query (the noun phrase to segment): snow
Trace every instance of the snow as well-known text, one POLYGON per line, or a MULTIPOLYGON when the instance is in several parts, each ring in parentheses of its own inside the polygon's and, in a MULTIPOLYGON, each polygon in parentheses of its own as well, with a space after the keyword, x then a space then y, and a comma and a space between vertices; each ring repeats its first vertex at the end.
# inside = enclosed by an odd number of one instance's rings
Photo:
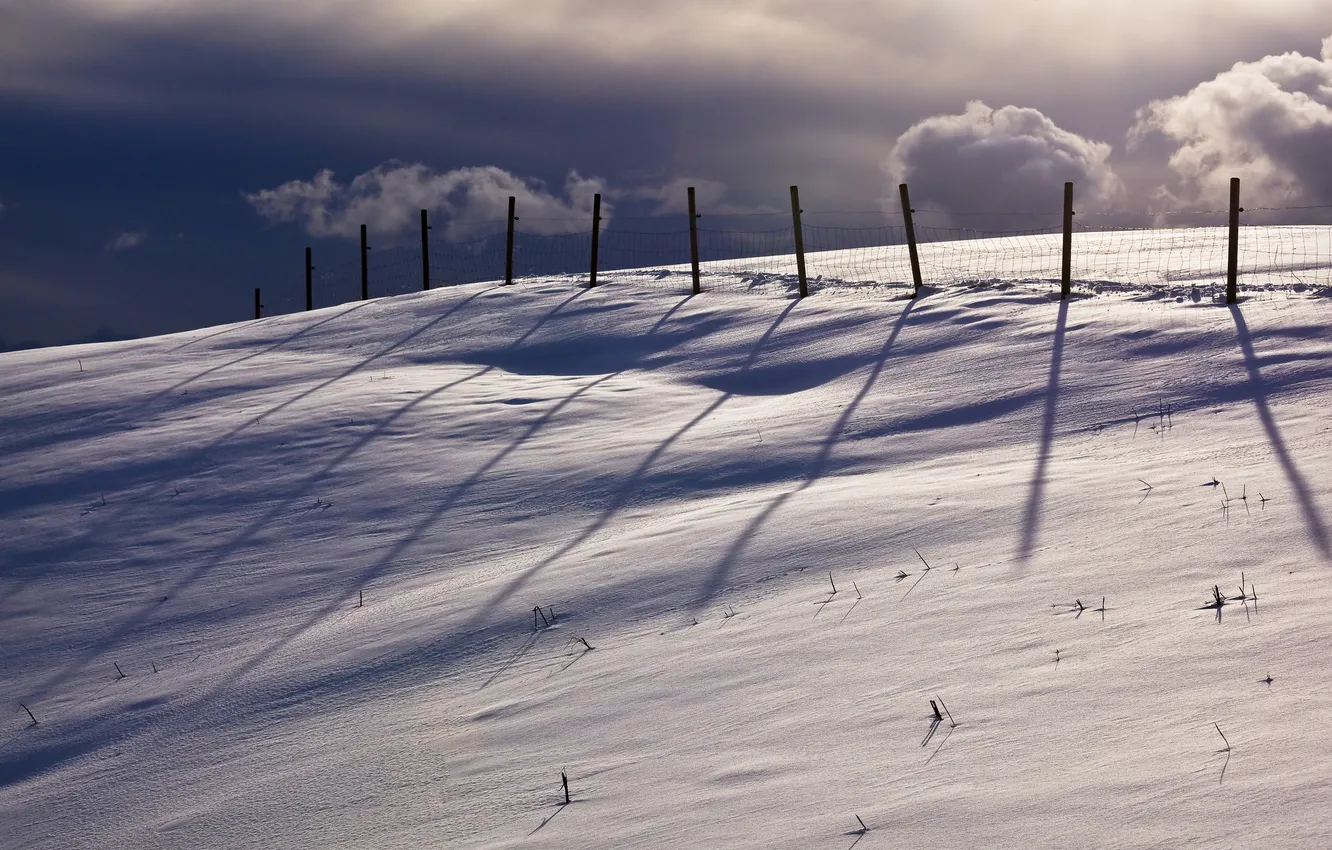
POLYGON ((515 287, 473 284, 146 340, 0 354, 0 635, 0 672, 9 705, 0 732, 0 845, 6 848, 1011 847, 1319 846, 1328 826, 1331 597, 1328 300, 1265 288, 1234 309, 1136 288, 1060 303, 1043 283, 930 289, 913 302, 892 287, 829 287, 796 302, 781 279, 688 297, 650 270, 589 291, 562 277, 515 287), (929 700, 942 700, 950 715, 935 725, 929 700))

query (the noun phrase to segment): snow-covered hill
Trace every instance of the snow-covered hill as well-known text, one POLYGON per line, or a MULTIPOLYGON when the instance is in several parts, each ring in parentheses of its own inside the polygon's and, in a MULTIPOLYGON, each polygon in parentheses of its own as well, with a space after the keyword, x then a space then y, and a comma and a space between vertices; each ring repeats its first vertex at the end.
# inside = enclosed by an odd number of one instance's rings
POLYGON ((1042 287, 1006 284, 928 291, 912 302, 892 288, 828 288, 801 302, 775 290, 681 295, 623 282, 590 291, 564 279, 517 287, 465 286, 147 340, 0 355, 0 677, 8 703, 0 730, 0 845, 6 848, 855 847, 1318 847, 1331 831, 1332 549, 1325 512, 1332 504, 1332 301, 1277 291, 1234 308, 1131 291, 1060 303, 1042 287))

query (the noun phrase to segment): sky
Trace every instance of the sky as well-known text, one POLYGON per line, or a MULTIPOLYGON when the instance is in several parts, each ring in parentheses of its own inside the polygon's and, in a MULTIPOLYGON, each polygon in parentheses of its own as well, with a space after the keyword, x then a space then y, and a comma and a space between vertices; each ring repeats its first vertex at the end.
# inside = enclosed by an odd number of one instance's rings
POLYGON ((380 246, 411 240, 420 207, 432 209, 438 239, 466 239, 516 194, 530 224, 589 216, 592 193, 604 194, 609 228, 638 215, 679 215, 685 185, 697 185, 704 216, 781 210, 794 183, 807 211, 892 209, 898 181, 910 183, 914 204, 951 213, 1057 211, 1062 181, 1076 183, 1079 211, 1160 223, 1162 213, 1221 205, 1230 176, 1240 176, 1250 206, 1332 205, 1332 8, 1305 0, 983 0, 832 0, 828 2, 643 0, 381 0, 374 4, 321 0, 0 0, 0 342, 4 346, 159 333, 244 319, 252 313, 252 288, 293 293, 302 287, 304 246, 329 259, 354 259, 361 222, 380 246))

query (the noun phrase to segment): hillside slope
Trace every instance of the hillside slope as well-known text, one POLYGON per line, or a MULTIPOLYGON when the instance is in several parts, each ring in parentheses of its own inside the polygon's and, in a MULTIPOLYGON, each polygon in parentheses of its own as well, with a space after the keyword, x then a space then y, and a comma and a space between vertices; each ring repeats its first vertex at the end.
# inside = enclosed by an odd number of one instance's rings
POLYGON ((538 286, 463 286, 147 340, 1 355, 0 672, 9 704, 0 731, 0 845, 7 848, 842 847, 1057 847, 1318 846, 1329 830, 1332 595, 1329 301, 1281 294, 1234 308, 1125 292, 1062 303, 1035 287, 999 285, 932 292, 910 302, 889 289, 826 290, 801 302, 774 292, 674 295, 629 284, 586 290, 559 279, 538 286), (560 771, 567 771, 573 804, 561 807, 560 771), (935 724, 929 701, 942 699, 950 715, 935 724))

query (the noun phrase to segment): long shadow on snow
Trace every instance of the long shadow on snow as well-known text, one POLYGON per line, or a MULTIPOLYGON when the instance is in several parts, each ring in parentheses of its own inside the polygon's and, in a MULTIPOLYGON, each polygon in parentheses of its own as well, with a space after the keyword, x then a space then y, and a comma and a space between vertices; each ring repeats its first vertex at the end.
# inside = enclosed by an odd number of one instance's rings
MULTIPOLYGON (((128 466, 91 474, 78 470, 59 480, 0 490, 0 515, 18 505, 84 495, 116 489, 123 490, 160 479, 165 469, 189 467, 239 434, 270 417, 387 356, 446 319, 488 290, 483 290, 472 294, 406 335, 331 377, 293 396, 235 427, 181 459, 160 461, 138 466, 128 466)), ((204 374, 271 351, 300 335, 296 333, 281 343, 207 370, 204 374)), ((325 323, 335 317, 331 317, 309 327, 325 323)))
MULTIPOLYGON (((51 429, 51 412, 47 410, 28 418, 39 431, 39 436, 20 442, 7 443, 0 447, 0 453, 15 453, 35 448, 50 447, 53 443, 85 439, 110 433, 126 431, 126 427, 108 427, 108 423, 82 416, 73 430, 53 433, 51 429)), ((212 366, 153 394, 135 405, 141 413, 163 398, 186 386, 211 374, 280 349, 319 327, 349 314, 363 307, 361 303, 310 324, 258 350, 245 354, 230 361, 212 366)), ((4 423, 6 430, 13 431, 26 427, 27 421, 11 419, 4 423)), ((123 425, 140 422, 141 417, 114 424, 123 425)), ((117 414, 124 414, 124 407, 117 407, 117 414)), ((44 388, 35 386, 24 391, 44 388)), ((110 376, 98 375, 104 379, 110 376)))
POLYGON ((702 588, 696 606, 705 604, 724 588, 729 577, 749 543, 776 512, 791 498, 815 483, 824 473, 833 451, 849 421, 875 384, 887 361, 899 335, 919 301, 910 299, 894 324, 864 384, 851 402, 847 404, 824 440, 804 480, 794 489, 781 494, 768 503, 741 532, 712 570, 702 588))
MULTIPOLYGON (((538 574, 585 542, 603 528, 627 503, 650 468, 670 446, 716 411, 735 394, 728 392, 717 398, 653 449, 644 459, 614 495, 611 502, 594 521, 555 551, 511 580, 501 591, 478 610, 469 623, 470 628, 488 618, 492 612, 538 574)), ((792 300, 776 318, 750 350, 740 369, 741 375, 751 369, 765 346, 800 301, 792 300)))
POLYGON ((232 554, 255 537, 275 520, 287 513, 290 505, 308 496, 322 479, 369 443, 394 421, 416 405, 485 373, 488 369, 483 369, 418 396, 410 403, 391 414, 371 431, 364 434, 354 443, 346 448, 322 469, 312 475, 289 497, 277 503, 225 544, 214 551, 213 555, 178 579, 167 589, 164 597, 147 604, 131 615, 111 634, 98 642, 44 683, 30 698, 39 701, 81 669, 116 647, 171 598, 175 598, 222 563, 232 554))
MULTIPOLYGON (((480 654, 486 646, 508 637, 508 630, 482 624, 494 610, 534 576, 592 536, 622 509, 649 468, 673 443, 725 403, 733 395, 725 393, 652 450, 615 494, 611 503, 595 521, 551 555, 518 576, 476 612, 465 626, 427 645, 404 652, 393 659, 375 663, 375 682, 418 682, 422 668, 454 663, 461 657, 480 654)), ((541 417, 525 433, 452 490, 448 498, 350 586, 360 586, 380 574, 408 546, 423 535, 426 529, 470 487, 565 406, 592 388, 614 377, 618 372, 600 378, 576 390, 541 417)), ((204 699, 219 693, 346 604, 346 594, 340 594, 305 621, 237 668, 204 699)), ((295 687, 291 698, 303 700, 314 694, 337 698, 353 684, 365 684, 363 671, 331 673, 295 687)), ((750 368, 779 327, 799 302, 792 300, 750 350, 741 369, 750 368)), ((654 335, 692 296, 688 296, 671 308, 647 334, 654 335)))
MULTIPOLYGON (((330 710, 342 702, 363 700, 370 679, 379 693, 385 685, 407 687, 435 677, 439 673, 458 672, 458 665, 467 658, 478 657, 512 637, 509 627, 484 623, 494 609, 520 589, 530 578, 592 536, 622 509, 649 468, 671 445, 732 397, 729 393, 717 399, 651 451, 616 494, 597 520, 541 563, 523 572, 484 606, 464 626, 424 645, 398 652, 357 669, 331 671, 302 682, 265 691, 264 703, 247 704, 244 714, 265 714, 277 708, 299 705, 315 710, 330 710)), ((347 594, 340 594, 300 625, 228 675, 202 699, 216 698, 228 687, 331 614, 345 607, 347 594)), ((871 377, 842 416, 811 467, 819 475, 827 469, 837 434, 844 430, 856 406, 868 395, 903 324, 915 303, 908 304, 878 358, 871 377)), ((442 510, 437 510, 352 583, 353 588, 376 577, 419 537, 442 510)), ((798 302, 792 301, 751 348, 741 368, 751 367, 798 302)), ((532 432, 530 427, 527 433, 455 488, 444 508, 456 502, 461 489, 472 485, 532 432)), ((580 388, 557 405, 557 409, 608 378, 611 374, 580 388)), ((675 305, 648 333, 655 333, 689 298, 675 305)), ((550 410, 540 421, 545 421, 557 411, 550 410)))
POLYGON ((19 784, 55 768, 68 761, 78 758, 96 750, 105 744, 106 738, 87 736, 80 738, 36 746, 22 747, 26 742, 19 739, 16 753, 0 757, 0 789, 19 784))
MULTIPOLYGON (((333 377, 296 395, 238 426, 184 457, 127 464, 90 474, 82 473, 74 490, 67 481, 37 484, 8 490, 0 489, 0 517, 18 507, 98 492, 125 491, 145 484, 181 476, 183 467, 197 469, 200 462, 208 459, 210 453, 260 421, 350 375, 399 348, 417 336, 450 316, 488 290, 482 290, 472 294, 406 336, 333 377)), ((60 545, 26 553, 24 558, 25 566, 54 563, 86 547, 90 539, 107 523, 125 523, 125 514, 108 512, 88 524, 78 537, 60 545)), ((32 580, 30 576, 0 593, 0 606, 17 596, 32 580)), ((310 326, 315 327, 352 311, 348 310, 310 326)), ((9 578, 10 572, 0 572, 0 578, 9 578)), ((287 338, 282 345, 297 337, 298 333, 287 338)), ((278 346, 273 346, 255 354, 271 351, 278 346)), ((371 434, 380 434, 382 427, 371 434)))
MULTIPOLYGON (((456 505, 468 491, 511 454, 527 442, 559 413, 587 392, 614 378, 631 366, 626 366, 617 372, 604 375, 579 387, 537 418, 517 437, 461 482, 454 486, 446 497, 423 517, 403 536, 349 583, 346 590, 336 595, 297 626, 240 665, 211 691, 210 695, 218 693, 263 663, 294 640, 344 606, 351 590, 362 587, 380 576, 408 549, 423 537, 439 518, 456 505)), ((652 326, 645 336, 654 337, 667 321, 694 296, 689 295, 677 303, 652 326)), ((662 345, 675 345, 679 340, 672 338, 662 340, 662 345)), ((529 331, 514 343, 515 347, 529 337, 533 331, 529 331)), ((542 565, 527 572, 524 577, 533 573, 542 565)), ((498 600, 484 608, 487 612, 498 600)), ((485 366, 483 372, 496 367, 485 366)), ((480 614, 473 621, 482 619, 480 614)))
MULTIPOLYGON (((125 491, 145 484, 182 476, 182 468, 195 468, 219 447, 262 420, 361 369, 396 350, 420 334, 452 315, 488 290, 481 290, 460 301, 409 334, 335 376, 269 409, 254 419, 247 418, 245 422, 184 457, 128 464, 90 474, 84 473, 73 490, 67 482, 42 483, 9 490, 0 489, 0 517, 18 507, 98 492, 125 491)), ((121 513, 107 512, 87 524, 79 536, 60 545, 26 553, 24 559, 25 566, 54 563, 85 548, 90 540, 107 524, 124 523, 127 518, 121 513)), ((34 573, 30 569, 27 576, 0 593, 0 606, 8 603, 31 583, 34 573)), ((302 331, 290 336, 280 343, 243 358, 269 352, 301 335, 302 331)), ((353 308, 308 326, 308 330, 351 312, 353 308)), ((10 578, 11 572, 0 570, 0 578, 10 578)), ((370 436, 377 435, 384 429, 378 428, 370 436)))
POLYGON ((247 323, 240 322, 235 324, 207 334, 186 341, 169 350, 168 353, 173 353, 193 345, 224 334, 232 332, 240 328, 246 327, 247 323))
POLYGON ((1255 354, 1252 336, 1237 304, 1229 306, 1236 328, 1237 338, 1242 352, 1252 391, 1252 399, 1266 435, 1276 457, 1294 491, 1311 540, 1324 560, 1332 559, 1332 553, 1323 519, 1307 481, 1296 466, 1273 415, 1268 400, 1268 391, 1259 368, 1259 361, 1255 354))
MULTIPOLYGON (((175 582, 166 590, 164 600, 155 599, 127 618, 112 634, 98 642, 41 685, 30 697, 38 702, 76 672, 117 646, 168 600, 177 596, 214 569, 278 518, 286 514, 292 504, 307 497, 323 479, 370 443, 400 418, 425 402, 461 384, 479 377, 490 371, 492 367, 484 367, 475 372, 414 397, 411 401, 394 411, 338 454, 322 468, 314 473, 287 498, 275 504, 224 545, 215 550, 213 555, 175 582)), ((413 332, 393 346, 374 355, 364 363, 379 358, 396 346, 401 345, 445 317, 440 316, 413 332)), ((580 295, 581 291, 560 304, 538 322, 538 326, 580 295)), ((242 426, 219 440, 228 438, 247 426, 242 426)), ((467 301, 481 293, 475 293, 467 301)))
POLYGON ((1026 564, 1032 555, 1043 507, 1044 492, 1047 481, 1047 471, 1054 438, 1063 354, 1067 329, 1068 300, 1060 303, 1052 350, 1040 439, 1035 467, 1028 488, 1028 500, 1024 511, 1017 550, 1016 563, 1020 566, 1026 564))
POLYGON ((1045 392, 1037 390, 985 401, 936 410, 913 417, 890 421, 886 423, 858 430, 854 437, 858 439, 874 438, 906 433, 928 431, 979 424, 992 421, 1020 411, 1033 402, 1045 396, 1045 392))
POLYGON ((824 356, 821 352, 827 349, 827 339, 835 339, 873 322, 873 317, 857 315, 789 330, 777 355, 787 351, 800 351, 800 356, 785 361, 779 357, 775 363, 757 363, 752 352, 737 370, 704 377, 702 384, 730 395, 757 396, 793 394, 824 385, 873 362, 873 355, 858 351, 846 354, 824 356))
POLYGON ((681 343, 710 334, 726 325, 728 320, 724 318, 710 318, 670 332, 641 334, 599 332, 574 338, 528 345, 521 348, 481 349, 461 355, 462 361, 494 366, 512 374, 578 376, 619 374, 629 369, 650 369, 659 368, 681 360, 684 355, 670 353, 681 343))
POLYGON ((178 390, 215 372, 238 365, 251 359, 265 355, 287 346, 317 329, 337 319, 343 318, 363 308, 367 302, 360 302, 349 306, 344 310, 313 323, 306 324, 297 331, 261 349, 245 354, 230 361, 208 368, 157 393, 140 403, 139 407, 148 407, 161 398, 178 390))

